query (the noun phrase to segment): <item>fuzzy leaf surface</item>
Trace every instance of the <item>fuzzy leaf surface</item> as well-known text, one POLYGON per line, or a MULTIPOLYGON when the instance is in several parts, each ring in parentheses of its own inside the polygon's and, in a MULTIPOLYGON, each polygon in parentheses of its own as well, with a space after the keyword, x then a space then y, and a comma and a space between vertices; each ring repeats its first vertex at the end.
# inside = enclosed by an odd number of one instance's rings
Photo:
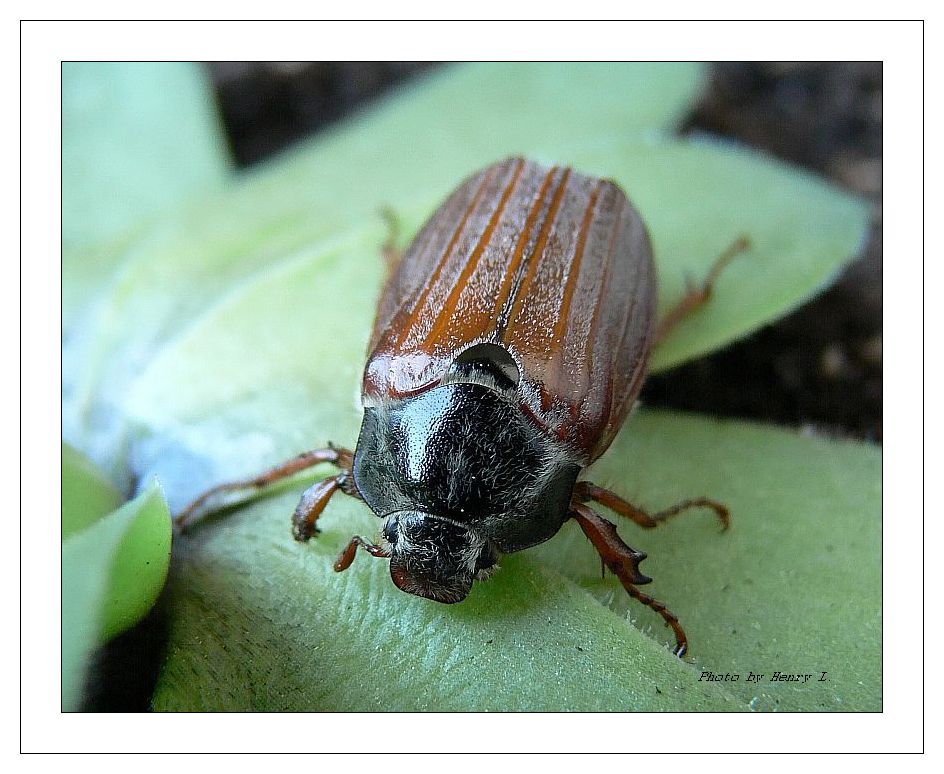
POLYGON ((380 523, 361 503, 339 496, 321 519, 322 534, 306 545, 291 540, 288 520, 303 485, 200 525, 183 543, 175 561, 168 609, 172 616, 171 646, 154 702, 160 710, 541 710, 877 710, 881 708, 880 454, 871 447, 798 437, 780 430, 655 412, 639 413, 590 476, 648 508, 659 508, 690 495, 712 494, 728 503, 735 518, 732 530, 722 535, 710 514, 694 512, 650 532, 620 523, 623 539, 651 555, 643 569, 656 580, 645 590, 668 604, 682 619, 692 644, 692 662, 680 662, 668 649, 672 638, 655 615, 633 603, 612 577, 601 580, 599 559, 573 524, 542 547, 504 558, 501 569, 459 605, 443 605, 401 593, 391 583, 386 562, 361 555, 346 573, 334 573, 331 564, 352 533, 375 537, 380 523), (804 682, 769 681, 776 672, 813 675, 804 682), (741 674, 738 682, 709 682, 702 672, 741 674), (766 675, 760 684, 747 683, 749 671, 766 675))

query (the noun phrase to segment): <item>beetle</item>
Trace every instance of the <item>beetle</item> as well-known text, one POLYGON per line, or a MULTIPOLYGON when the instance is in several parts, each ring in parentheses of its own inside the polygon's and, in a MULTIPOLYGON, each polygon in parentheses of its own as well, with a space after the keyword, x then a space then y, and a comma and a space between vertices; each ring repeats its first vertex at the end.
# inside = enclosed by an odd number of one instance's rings
POLYGON ((587 504, 594 501, 648 529, 691 507, 713 508, 725 529, 730 519, 725 505, 702 496, 653 514, 579 477, 607 449, 632 408, 643 383, 652 349, 679 320, 708 300, 718 271, 747 244, 742 238, 717 260, 703 285, 692 289, 659 323, 656 313, 656 278, 649 235, 641 217, 617 184, 560 166, 547 167, 524 158, 509 158, 473 174, 450 195, 391 268, 378 305, 362 386, 363 421, 354 452, 334 446, 305 453, 254 478, 218 485, 195 500, 176 520, 184 528, 222 494, 242 489, 259 489, 313 465, 332 462, 340 471, 305 490, 292 519, 294 539, 305 542, 319 532, 316 521, 337 491, 361 499, 384 523, 377 544, 355 535, 334 564, 336 572, 350 567, 358 548, 388 560, 392 581, 402 591, 444 603, 458 603, 468 595, 475 579, 489 575, 503 555, 527 549, 554 536, 568 519, 574 519, 629 594, 658 613, 673 630, 679 657, 687 651, 687 637, 675 614, 637 588, 651 580, 638 569, 646 554, 627 546, 611 523, 587 504))

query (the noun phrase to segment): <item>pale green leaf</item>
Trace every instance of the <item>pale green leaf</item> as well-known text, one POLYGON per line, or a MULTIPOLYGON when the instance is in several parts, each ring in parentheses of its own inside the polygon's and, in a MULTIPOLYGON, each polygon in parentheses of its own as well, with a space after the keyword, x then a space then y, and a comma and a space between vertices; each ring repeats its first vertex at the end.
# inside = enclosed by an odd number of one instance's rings
POLYGON ((669 652, 670 635, 658 618, 629 600, 613 578, 600 581, 598 557, 571 524, 543 547, 505 558, 497 575, 477 585, 463 604, 448 606, 402 594, 390 583, 386 562, 361 555, 346 573, 334 574, 330 564, 352 533, 375 536, 380 522, 359 502, 338 496, 322 519, 323 534, 307 545, 290 538, 289 517, 302 487, 203 524, 184 539, 175 563, 168 607, 172 615, 170 648, 154 704, 162 710, 747 710, 880 710, 881 702, 880 454, 872 448, 799 437, 780 431, 645 411, 631 421, 591 477, 654 509, 688 496, 712 494, 731 506, 735 526, 723 535, 709 514, 693 512, 650 533, 621 524, 627 542, 650 553, 644 568, 656 581, 645 589, 666 603, 682 618, 692 645, 692 663, 681 662, 669 652), (776 671, 814 676, 804 683, 769 682, 776 671), (740 681, 719 683, 703 679, 703 671, 739 673, 740 681), (747 684, 749 671, 764 673, 763 683, 747 684))
POLYGON ((156 62, 64 62, 62 66, 62 187, 63 306, 66 323, 105 277, 126 242, 118 241, 146 221, 173 209, 195 196, 221 188, 228 170, 227 155, 208 81, 199 65, 192 63, 156 62))
POLYGON ((84 529, 105 515, 116 509, 123 501, 121 493, 83 454, 67 444, 62 443, 62 540, 84 529))
MULTIPOLYGON (((882 689, 881 636, 881 450, 871 445, 804 437, 755 425, 644 411, 631 418, 607 454, 590 471, 588 478, 653 511, 693 496, 713 496, 731 507, 732 528, 722 534, 711 511, 689 512, 651 532, 623 526, 620 531, 628 543, 650 554, 642 569, 656 581, 645 589, 667 603, 688 627, 695 666, 721 674, 740 674, 740 680, 724 686, 759 710, 881 710, 882 689), (806 683, 770 681, 775 672, 813 675, 806 683), (747 683, 750 671, 766 675, 760 683, 747 683)), ((599 582, 599 565, 579 530, 571 528, 535 551, 546 564, 558 567, 618 612, 627 611, 664 643, 672 640, 658 617, 632 602, 611 581, 599 582)))
POLYGON ((164 585, 170 558, 170 514, 159 488, 154 484, 138 497, 65 539, 62 546, 62 706, 65 711, 76 710, 80 705, 86 672, 92 653, 103 642, 134 624, 150 609, 164 585))
POLYGON ((710 305, 687 317, 655 353, 651 369, 657 372, 712 351, 785 314, 827 286, 847 262, 856 256, 867 234, 870 212, 865 202, 832 186, 813 175, 734 144, 703 140, 689 143, 663 142, 654 145, 608 140, 596 150, 584 148, 571 159, 579 167, 615 178, 624 188, 649 225, 658 269, 660 311, 664 312, 685 294, 686 281, 701 283, 715 260, 740 236, 747 236, 752 246, 729 264, 718 280, 710 305))

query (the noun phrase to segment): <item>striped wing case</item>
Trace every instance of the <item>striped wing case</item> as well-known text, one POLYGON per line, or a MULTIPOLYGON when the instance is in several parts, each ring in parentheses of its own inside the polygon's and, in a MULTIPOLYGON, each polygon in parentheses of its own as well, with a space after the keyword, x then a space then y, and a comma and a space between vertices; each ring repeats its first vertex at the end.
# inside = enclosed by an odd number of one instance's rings
POLYGON ((514 157, 484 169, 465 181, 427 222, 389 278, 380 301, 362 388, 367 402, 414 396, 439 384, 459 355, 477 344, 494 344, 509 352, 518 368, 517 394, 521 409, 584 465, 603 454, 625 418, 643 382, 655 328, 656 285, 650 240, 643 222, 620 188, 610 181, 586 176, 564 167, 548 167, 514 157))

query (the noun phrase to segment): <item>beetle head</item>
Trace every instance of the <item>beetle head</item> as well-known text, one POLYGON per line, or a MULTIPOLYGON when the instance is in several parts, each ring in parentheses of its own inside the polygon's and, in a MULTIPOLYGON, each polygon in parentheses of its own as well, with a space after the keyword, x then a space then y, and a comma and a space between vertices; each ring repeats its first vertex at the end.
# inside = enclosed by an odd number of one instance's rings
POLYGON ((468 595, 475 577, 496 564, 498 555, 489 542, 468 528, 432 515, 413 511, 401 511, 388 516, 383 532, 384 538, 390 545, 390 569, 392 580, 402 591, 444 603, 459 603, 468 595))

